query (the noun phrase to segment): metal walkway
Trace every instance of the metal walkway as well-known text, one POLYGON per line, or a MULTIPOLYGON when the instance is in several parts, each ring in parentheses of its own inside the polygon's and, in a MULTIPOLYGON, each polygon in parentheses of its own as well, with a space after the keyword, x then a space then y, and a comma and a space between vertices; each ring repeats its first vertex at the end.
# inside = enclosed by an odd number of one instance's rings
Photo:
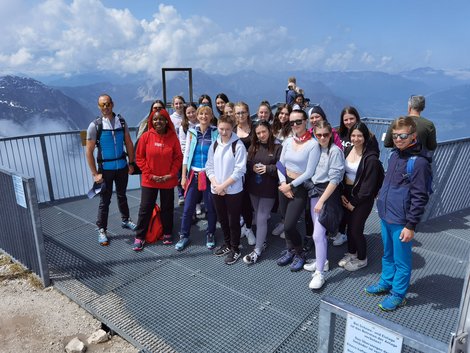
MULTIPOLYGON (((105 324, 144 352, 316 352, 319 305, 322 296, 329 295, 443 342, 449 342, 451 332, 455 330, 470 245, 470 209, 423 224, 414 241, 412 283, 408 297, 408 304, 392 313, 382 313, 377 306, 381 298, 363 295, 363 287, 378 280, 380 274, 382 249, 377 215, 374 211, 366 225, 369 267, 350 274, 336 265, 346 250, 346 244, 338 248, 330 246, 328 250, 331 270, 327 272, 325 286, 319 291, 308 290, 310 272, 291 273, 288 268, 278 267, 275 262, 284 245, 284 240, 268 235, 269 246, 258 263, 249 267, 240 260, 232 266, 228 266, 206 249, 202 220, 192 230, 190 246, 184 252, 176 252, 173 246, 165 246, 160 243, 147 246, 140 254, 130 250, 133 239, 132 232, 122 229, 114 195, 109 216, 110 246, 104 247, 98 246, 95 222, 99 199, 77 199, 41 206, 41 219, 52 280, 55 287, 91 313, 105 324)), ((137 218, 140 190, 127 193, 132 217, 137 218)), ((182 208, 175 210, 175 234, 178 229, 182 208)), ((335 351, 342 352, 341 331, 335 341, 335 351)), ((252 250, 242 238, 243 255, 252 250)), ((220 228, 217 232, 217 241, 222 242, 220 228)))

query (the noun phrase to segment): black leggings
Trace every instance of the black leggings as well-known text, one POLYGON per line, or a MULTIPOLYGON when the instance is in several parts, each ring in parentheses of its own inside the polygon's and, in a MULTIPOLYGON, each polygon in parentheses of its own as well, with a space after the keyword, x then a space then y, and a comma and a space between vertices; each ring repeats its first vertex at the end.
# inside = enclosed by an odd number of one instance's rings
MULTIPOLYGON (((305 209, 308 196, 305 188, 301 185, 293 189, 294 198, 290 199, 284 196, 283 192, 279 192, 279 206, 281 213, 284 218, 284 230, 286 238, 286 243, 287 249, 294 249, 299 256, 302 252, 302 238, 296 227, 298 221, 305 209)), ((287 184, 291 181, 287 177, 287 184)))
MULTIPOLYGON (((364 260, 367 256, 367 243, 364 234, 365 223, 372 210, 374 203, 374 198, 370 198, 357 205, 352 212, 344 208, 344 215, 343 220, 347 226, 348 251, 351 255, 357 252, 358 260, 364 260)), ((344 194, 349 201, 351 198, 351 190, 352 186, 346 185, 343 195, 344 194)))
POLYGON ((235 252, 239 253, 240 238, 241 234, 240 219, 244 190, 236 194, 226 194, 222 196, 214 194, 212 194, 212 199, 224 237, 224 245, 230 248, 235 252))

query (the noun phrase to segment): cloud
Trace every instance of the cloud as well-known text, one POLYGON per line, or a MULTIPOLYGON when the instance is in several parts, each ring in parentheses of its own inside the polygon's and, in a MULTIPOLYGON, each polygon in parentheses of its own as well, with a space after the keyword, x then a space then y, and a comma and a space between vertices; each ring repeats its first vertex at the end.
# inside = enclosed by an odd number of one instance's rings
POLYGON ((5 73, 21 72, 33 76, 56 74, 69 75, 100 71, 110 71, 120 74, 140 73, 150 78, 160 78, 162 67, 194 67, 213 73, 227 73, 249 68, 257 71, 282 70, 349 69, 358 64, 373 64, 373 56, 367 52, 358 58, 356 44, 349 44, 343 51, 331 35, 327 35, 321 42, 307 45, 299 42, 293 33, 283 26, 261 26, 252 25, 223 32, 218 23, 206 17, 200 16, 183 17, 174 6, 160 4, 150 20, 138 20, 130 11, 105 7, 100 0, 47 0, 34 7, 27 7, 28 0, 4 0, 9 6, 0 5, 0 10, 4 10, 0 16, 0 27, 3 31, 0 47, 0 66, 5 73), (331 54, 333 44, 337 51, 331 54), (10 19, 16 15, 15 21, 10 19))

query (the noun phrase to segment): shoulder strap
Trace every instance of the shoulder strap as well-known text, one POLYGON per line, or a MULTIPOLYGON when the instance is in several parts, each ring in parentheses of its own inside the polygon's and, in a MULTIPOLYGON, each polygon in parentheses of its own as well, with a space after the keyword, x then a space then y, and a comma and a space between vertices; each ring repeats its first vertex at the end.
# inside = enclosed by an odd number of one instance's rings
POLYGON ((120 122, 122 128, 125 129, 125 120, 119 113, 117 116, 120 122))
POLYGON ((96 145, 99 149, 100 142, 100 139, 103 128, 102 117, 97 117, 94 121, 94 122, 96 129, 96 145))
MULTIPOLYGON (((233 141, 231 145, 233 155, 235 158, 236 151, 236 147, 238 140, 234 140, 236 141, 233 141)), ((214 154, 218 145, 218 141, 217 140, 214 143, 213 148, 214 154)))

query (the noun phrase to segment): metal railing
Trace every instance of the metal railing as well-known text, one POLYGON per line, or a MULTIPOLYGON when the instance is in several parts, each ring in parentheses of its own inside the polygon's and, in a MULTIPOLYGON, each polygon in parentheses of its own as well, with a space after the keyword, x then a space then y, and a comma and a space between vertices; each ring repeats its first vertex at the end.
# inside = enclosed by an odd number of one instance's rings
MULTIPOLYGON (((352 320, 356 318, 363 323, 361 326, 361 334, 354 338, 354 332, 342 342, 339 340, 338 344, 349 344, 354 347, 355 342, 360 341, 360 348, 365 346, 370 349, 358 350, 359 351, 377 351, 384 352, 382 345, 393 340, 384 339, 378 335, 374 335, 374 332, 379 332, 383 331, 390 332, 396 336, 394 337, 402 338, 403 345, 416 350, 427 353, 446 353, 448 348, 447 344, 434 339, 377 316, 331 297, 326 296, 322 299, 320 305, 319 326, 319 343, 317 348, 317 352, 322 353, 331 353, 335 347, 337 351, 343 351, 339 346, 333 347, 336 325, 336 318, 337 316, 352 320), (381 350, 372 350, 375 345, 379 346, 381 350)), ((351 348, 349 351, 357 351, 351 348)), ((396 352, 399 350, 392 350, 396 352)))
POLYGON ((0 193, 2 196, 2 207, 0 207, 0 248, 9 255, 27 268, 33 271, 42 281, 44 286, 48 286, 50 282, 48 267, 47 263, 40 217, 35 183, 34 178, 24 176, 11 170, 0 168, 0 193))
MULTIPOLYGON (((0 139, 0 166, 13 170, 21 174, 33 176, 36 182, 37 190, 37 196, 39 203, 86 195, 93 181, 86 162, 85 149, 82 145, 80 131, 41 134, 0 139)), ((138 176, 130 176, 129 181, 129 189, 136 188, 140 185, 138 176)), ((129 128, 131 132, 137 128, 129 128)), ((131 136, 136 135, 132 132, 131 136)))

